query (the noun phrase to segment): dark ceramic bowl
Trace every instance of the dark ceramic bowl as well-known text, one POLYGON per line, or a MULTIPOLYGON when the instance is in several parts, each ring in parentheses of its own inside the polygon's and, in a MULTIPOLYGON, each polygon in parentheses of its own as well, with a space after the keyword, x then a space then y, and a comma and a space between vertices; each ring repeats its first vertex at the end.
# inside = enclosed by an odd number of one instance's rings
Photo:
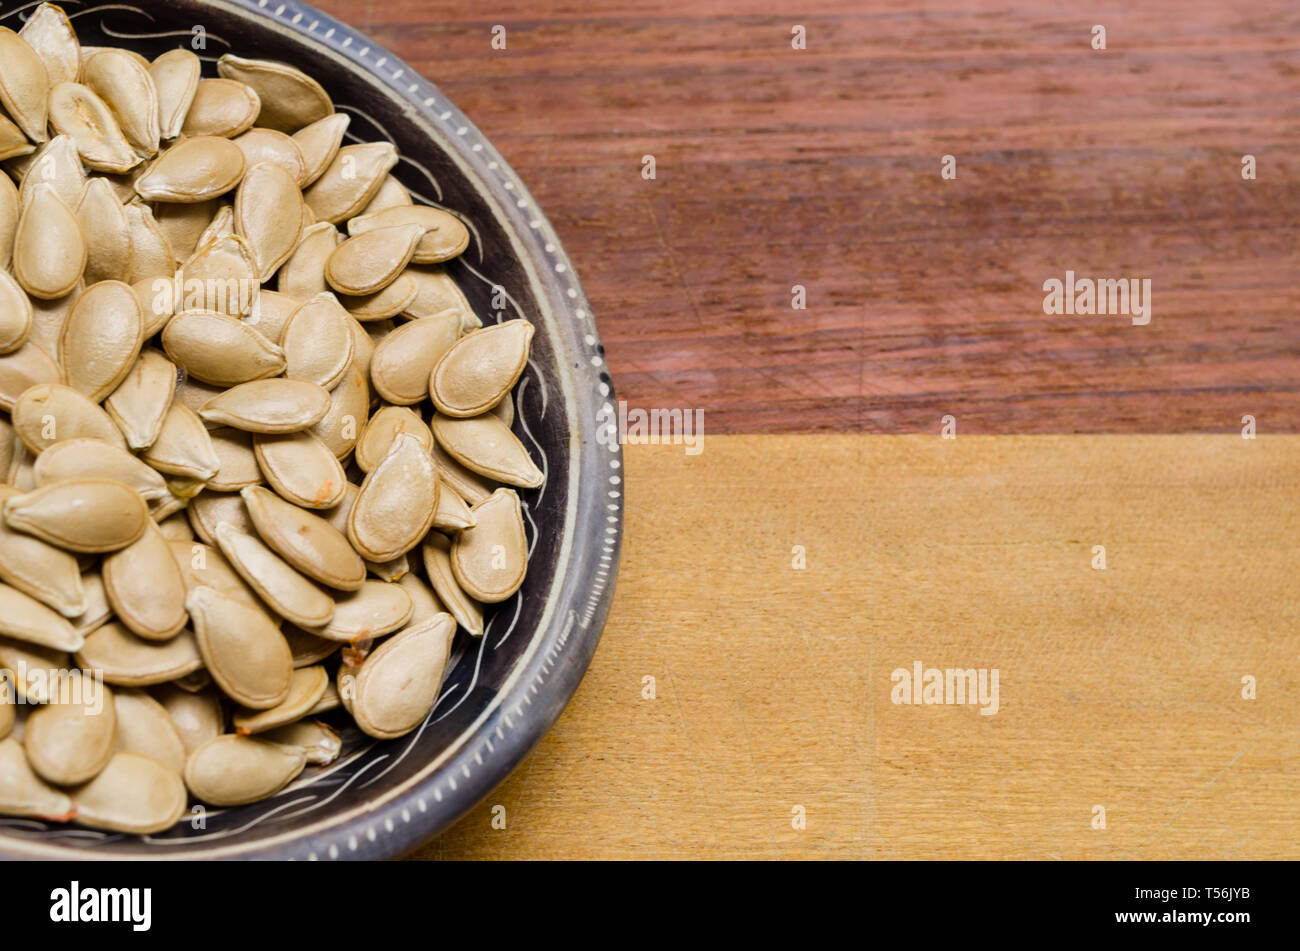
MULTIPOLYGON (((338 109, 351 115, 349 141, 393 141, 403 159, 393 172, 418 198, 455 210, 469 223, 473 243, 450 270, 484 322, 524 316, 537 326, 531 360, 515 392, 518 410, 514 429, 548 477, 542 489, 522 492, 531 555, 526 582, 517 596, 494 608, 481 640, 460 634, 438 706, 418 730, 398 740, 377 742, 348 727, 342 757, 329 767, 314 767, 276 797, 250 806, 208 812, 201 829, 188 822, 162 835, 141 838, 0 816, 0 857, 213 859, 217 858, 370 859, 401 855, 439 832, 485 796, 514 768, 554 722, 587 668, 607 615, 619 560, 622 500, 622 453, 596 437, 615 401, 591 311, 569 258, 526 188, 478 129, 434 86, 388 52, 333 18, 294 0, 161 0, 137 3, 64 2, 83 45, 123 45, 152 58, 173 47, 192 44, 196 26, 203 27, 205 75, 215 75, 215 61, 223 52, 295 63, 322 82, 338 109), (493 285, 504 287, 508 306, 493 308, 493 285)), ((35 2, 0 12, 0 24, 17 30, 35 2)))

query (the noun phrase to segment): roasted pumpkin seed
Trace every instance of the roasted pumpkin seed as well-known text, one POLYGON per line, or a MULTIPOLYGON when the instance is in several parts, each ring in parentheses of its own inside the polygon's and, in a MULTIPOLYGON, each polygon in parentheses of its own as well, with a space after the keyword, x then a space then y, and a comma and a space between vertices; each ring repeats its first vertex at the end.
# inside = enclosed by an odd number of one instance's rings
POLYGON ((90 553, 110 552, 123 548, 139 539, 150 522, 146 504, 135 491, 125 484, 105 479, 77 479, 52 484, 10 499, 4 503, 4 518, 10 527, 71 551, 90 553))
POLYGON ((390 638, 367 656, 355 678, 351 712, 359 727, 368 735, 383 739, 398 737, 412 730, 429 715, 435 704, 442 681, 456 624, 451 615, 439 614, 390 638))
POLYGON ((429 382, 430 394, 436 410, 447 416, 462 418, 476 416, 488 411, 504 398, 515 385, 527 363, 533 331, 532 324, 522 320, 511 320, 468 333, 453 344, 434 365, 429 382))
POLYGON ((275 794, 301 773, 306 761, 306 753, 302 748, 289 747, 251 737, 226 734, 213 739, 190 754, 184 773, 185 784, 195 797, 216 806, 234 806, 265 799, 275 794))
POLYGON ((255 709, 268 709, 283 701, 288 693, 293 670, 291 653, 279 630, 259 611, 212 588, 201 586, 192 590, 186 602, 204 665, 221 690, 238 704, 255 709))
POLYGON ((300 720, 314 707, 323 695, 330 679, 324 668, 317 666, 299 668, 294 671, 288 697, 277 706, 266 710, 254 711, 241 710, 234 713, 233 722, 237 732, 242 735, 262 733, 300 720))

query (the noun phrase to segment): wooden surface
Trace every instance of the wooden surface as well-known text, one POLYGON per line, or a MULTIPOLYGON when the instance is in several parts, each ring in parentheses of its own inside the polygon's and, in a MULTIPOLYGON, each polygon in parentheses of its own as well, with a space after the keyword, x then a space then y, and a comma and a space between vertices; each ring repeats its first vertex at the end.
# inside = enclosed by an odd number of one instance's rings
POLYGON ((615 609, 589 672, 556 726, 510 779, 452 830, 418 852, 420 858, 1300 858, 1300 675, 1300 597, 1295 540, 1300 532, 1300 437, 1148 436, 900 436, 710 436, 695 458, 670 445, 629 447, 626 537, 615 609), (1000 710, 985 717, 972 706, 895 706, 890 674, 917 661, 938 668, 999 668, 1000 710), (1257 678, 1257 700, 1241 698, 1244 675, 1257 678), (1106 548, 1107 569, 1092 569, 1094 544, 1106 548), (806 569, 791 568, 794 545, 806 548, 806 569), (793 807, 806 808, 806 830, 792 829, 793 807), (1105 806, 1107 828, 1092 829, 1094 806, 1105 806), (496 805, 504 806, 506 829, 491 827, 496 805), (655 699, 643 699, 646 676, 655 678, 655 699))
POLYGON ((1297 237, 1300 232, 1300 9, 1293 3, 813 2, 788 11, 736 0, 447 3, 442 0, 318 0, 436 81, 503 151, 554 222, 594 304, 618 394, 632 406, 704 409, 706 452, 690 458, 677 447, 627 447, 627 539, 614 611, 590 672, 554 730, 509 781, 456 827, 417 853, 418 858, 864 857, 869 858, 1300 858, 1296 554, 1300 457, 1300 431, 1297 237), (1065 274, 1153 280, 1153 320, 1044 316, 1042 283, 1065 274), (919 660, 927 666, 999 668, 1001 710, 891 704, 890 672, 919 660), (1256 416, 1263 439, 1238 438, 1243 414, 1256 416), (958 440, 935 436, 946 413, 958 419, 958 440), (792 25, 807 27, 808 50, 790 49, 792 25), (1107 51, 1090 49, 1092 25, 1107 27, 1107 51), (807 310, 790 309, 793 284, 807 287, 807 310), (1256 156, 1258 180, 1241 179, 1242 155, 1256 156), (1242 676, 1258 677, 1258 699, 1241 699, 1242 676), (956 156, 957 180, 940 179, 942 156, 956 156), (490 49, 495 24, 507 27, 507 50, 490 49), (1108 569, 1092 569, 1092 545, 1106 546, 1108 569), (794 545, 807 548, 807 568, 790 567, 794 545), (656 180, 641 178, 644 155, 656 157, 656 180))
POLYGON ((1290 0, 1147 2, 811 2, 788 8, 738 0, 449 3, 444 0, 319 0, 322 7, 372 35, 441 86, 503 151, 554 222, 593 301, 619 395, 632 405, 704 407, 713 431, 934 431, 942 414, 955 414, 973 432, 1230 432, 1248 412, 1269 432, 1298 431, 1300 148, 1300 7, 1290 0), (1152 324, 1137 328, 1118 318, 1046 317, 1041 283, 1069 269, 1082 275, 1152 279, 1152 324), (791 285, 807 287, 808 310, 791 311, 791 285), (1258 180, 1241 180, 1241 157, 1256 155, 1258 180), (643 155, 656 156, 657 179, 645 182, 639 172, 643 155), (507 50, 490 49, 491 27, 506 26, 507 50), (940 160, 956 156, 958 179, 941 181, 940 160), (1107 28, 1107 51, 1089 47, 1095 23, 1107 28), (807 27, 807 50, 791 49, 792 25, 807 27))

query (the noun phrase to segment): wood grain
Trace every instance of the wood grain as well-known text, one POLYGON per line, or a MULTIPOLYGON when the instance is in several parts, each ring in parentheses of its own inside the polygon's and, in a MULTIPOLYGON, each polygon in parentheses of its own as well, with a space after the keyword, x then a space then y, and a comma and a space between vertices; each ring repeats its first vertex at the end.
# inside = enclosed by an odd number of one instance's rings
POLYGON ((437 0, 321 0, 321 6, 376 38, 444 88, 507 156, 553 220, 591 296, 619 393, 630 405, 705 408, 713 431, 936 432, 942 415, 954 414, 971 433, 1234 431, 1248 413, 1268 432, 1300 432, 1297 222, 1300 208, 1300 8, 1288 0, 1061 4, 1045 2, 814 2, 775 16, 767 5, 726 0, 665 0, 651 8, 619 0, 572 4, 512 0, 469 6, 437 0), (1069 270, 1090 276, 1151 278, 1154 319, 1143 328, 1119 318, 1045 317, 1042 283, 1069 270), (807 287, 808 310, 790 309, 793 284, 807 287), (1256 155, 1259 179, 1242 181, 1241 158, 1256 155), (1107 28, 1107 50, 1090 49, 1092 25, 1107 28), (790 48, 795 23, 807 27, 808 50, 790 48), (507 50, 489 48, 495 24, 507 27, 507 50), (940 160, 957 158, 958 179, 941 181, 940 160), (644 154, 657 157, 657 179, 639 175, 644 154))
POLYGON ((670 445, 627 448, 628 515, 618 598, 593 664, 558 724, 512 777, 454 828, 416 853, 419 858, 1300 858, 1299 602, 1294 541, 1300 531, 1300 437, 1152 436, 802 436, 711 436, 695 458, 670 445), (984 717, 972 706, 910 706, 891 703, 891 672, 919 660, 928 667, 998 668, 1000 711, 984 717), (1257 678, 1257 700, 1241 698, 1245 675, 1257 678), (505 806, 506 829, 492 828, 493 805, 505 806), (1106 829, 1092 829, 1094 806, 1105 806, 1106 829), (791 828, 795 806, 806 809, 806 830, 791 828), (1104 545, 1107 568, 1093 569, 1094 545, 1104 545), (795 544, 806 549, 806 568, 791 567, 795 544), (655 699, 642 698, 646 677, 654 677, 655 699))

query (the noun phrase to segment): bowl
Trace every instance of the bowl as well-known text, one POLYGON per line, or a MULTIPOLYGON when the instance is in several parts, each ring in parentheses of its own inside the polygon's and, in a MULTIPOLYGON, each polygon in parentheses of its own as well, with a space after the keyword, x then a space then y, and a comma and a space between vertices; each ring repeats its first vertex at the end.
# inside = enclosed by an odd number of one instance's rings
MULTIPOLYGON (((516 389, 516 432, 548 477, 543 487, 521 492, 531 557, 521 592, 492 610, 482 639, 459 632, 438 704, 420 728, 397 740, 373 741, 352 726, 343 731, 344 753, 330 766, 312 767, 280 794, 253 805, 196 813, 162 835, 132 836, 0 816, 0 856, 8 858, 306 859, 378 859, 406 853, 448 826, 500 783, 553 724, 586 670, 606 618, 617 572, 621 532, 621 453, 616 441, 597 438, 610 417, 614 398, 591 308, 560 241, 524 185, 478 129, 433 85, 392 54, 334 18, 294 0, 173 0, 132 3, 71 1, 63 4, 83 45, 119 45, 152 57, 187 44, 203 59, 204 75, 215 75, 216 60, 225 52, 295 63, 316 78, 351 118, 348 141, 392 140, 402 158, 393 173, 421 201, 457 211, 471 229, 471 246, 449 269, 484 323, 523 316, 537 326, 530 361, 516 389)), ((35 2, 0 12, 0 24, 17 30, 35 2)))

